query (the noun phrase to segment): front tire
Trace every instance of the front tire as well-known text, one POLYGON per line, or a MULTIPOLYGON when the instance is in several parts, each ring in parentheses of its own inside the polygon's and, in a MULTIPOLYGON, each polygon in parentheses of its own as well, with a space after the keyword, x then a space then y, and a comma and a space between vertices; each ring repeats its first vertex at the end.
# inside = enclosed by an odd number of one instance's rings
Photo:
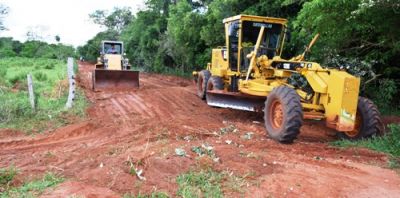
POLYGON ((363 97, 359 97, 358 101, 356 119, 355 128, 353 131, 343 132, 338 132, 337 135, 339 138, 351 140, 358 140, 366 138, 369 138, 373 136, 382 134, 384 130, 379 111, 372 101, 368 99, 363 97))
POLYGON ((264 115, 265 126, 268 134, 271 138, 282 143, 292 143, 294 139, 296 139, 300 131, 303 121, 303 114, 301 102, 300 97, 295 90, 289 87, 285 86, 280 86, 273 89, 267 97, 265 104, 264 115))
POLYGON ((207 91, 210 90, 223 90, 224 88, 224 82, 222 78, 218 76, 211 76, 208 81, 207 86, 207 91))
POLYGON ((197 86, 197 94, 200 98, 204 100, 206 97, 206 89, 208 81, 211 75, 210 71, 206 70, 203 70, 198 73, 197 86))

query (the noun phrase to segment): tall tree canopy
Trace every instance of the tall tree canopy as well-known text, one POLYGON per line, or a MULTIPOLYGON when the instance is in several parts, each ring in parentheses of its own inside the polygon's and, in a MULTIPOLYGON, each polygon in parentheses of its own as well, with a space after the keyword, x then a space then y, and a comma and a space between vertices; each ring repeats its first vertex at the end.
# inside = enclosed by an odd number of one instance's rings
POLYGON ((114 8, 112 12, 110 14, 105 10, 98 10, 88 16, 93 20, 94 24, 95 23, 105 27, 109 30, 111 30, 115 31, 119 33, 132 21, 132 14, 130 9, 125 7, 123 8, 114 8))
POLYGON ((145 9, 138 12, 134 15, 125 9, 115 9, 109 14, 105 11, 97 11, 91 15, 95 23, 102 25, 108 29, 104 32, 99 34, 80 49, 84 51, 90 51, 90 56, 94 59, 98 54, 92 46, 99 44, 99 39, 119 39, 124 41, 127 54, 134 66, 141 67, 148 71, 186 73, 204 68, 211 58, 211 49, 225 44, 223 18, 241 14, 246 14, 285 18, 289 19, 289 27, 292 33, 292 42, 286 44, 283 54, 283 58, 290 58, 301 53, 315 34, 320 33, 320 38, 307 58, 321 63, 326 66, 344 66, 349 67, 352 73, 362 76, 363 80, 374 86, 382 86, 386 84, 376 79, 388 78, 395 87, 400 75, 400 6, 398 0, 353 0, 349 1, 337 0, 266 0, 260 1, 246 0, 147 0, 145 9))

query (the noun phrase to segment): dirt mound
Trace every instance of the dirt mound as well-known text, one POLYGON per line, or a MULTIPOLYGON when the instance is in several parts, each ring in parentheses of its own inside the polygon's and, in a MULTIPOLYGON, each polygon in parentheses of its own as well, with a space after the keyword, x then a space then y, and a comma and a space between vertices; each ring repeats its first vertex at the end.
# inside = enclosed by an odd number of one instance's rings
POLYGON ((228 173, 231 177, 242 178, 243 182, 236 182, 233 187, 224 187, 224 193, 228 196, 264 197, 270 195, 274 197, 324 196, 341 197, 364 197, 364 195, 400 196, 400 178, 395 172, 384 168, 388 160, 385 155, 363 149, 340 149, 331 147, 326 143, 335 139, 335 133, 319 122, 306 122, 302 128, 299 139, 290 145, 283 145, 269 139, 266 135, 261 114, 209 107, 196 96, 192 81, 176 77, 151 74, 140 74, 140 88, 132 91, 110 91, 92 92, 91 87, 91 72, 95 66, 85 63, 80 63, 78 81, 93 105, 87 110, 89 117, 87 121, 71 125, 33 137, 11 132, 1 133, 0 148, 0 168, 15 164, 24 176, 51 171, 64 175, 69 181, 62 184, 55 190, 44 195, 48 197, 56 197, 65 195, 100 196, 112 196, 128 193, 150 193, 154 191, 162 191, 174 196, 177 190, 176 177, 180 174, 198 168, 211 168, 228 173), (192 149, 208 144, 213 150, 213 157, 199 157, 192 149), (147 180, 142 180, 131 171, 131 167, 143 171, 142 176, 147 180), (186 158, 175 155, 175 148, 182 148, 186 153, 186 158))

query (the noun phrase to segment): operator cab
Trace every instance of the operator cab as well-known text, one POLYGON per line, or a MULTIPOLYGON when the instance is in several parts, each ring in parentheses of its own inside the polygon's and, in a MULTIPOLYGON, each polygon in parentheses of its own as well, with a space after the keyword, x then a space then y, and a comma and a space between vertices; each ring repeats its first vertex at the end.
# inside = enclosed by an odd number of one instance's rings
POLYGON ((102 53, 105 54, 123 54, 123 44, 122 42, 114 41, 103 41, 102 48, 102 53))
POLYGON ((229 68, 233 71, 247 71, 250 61, 246 56, 253 51, 256 44, 261 27, 265 27, 264 36, 263 34, 262 41, 257 56, 266 55, 270 59, 276 56, 280 56, 282 50, 286 27, 287 20, 285 19, 267 17, 263 17, 244 15, 238 15, 224 20, 227 37, 227 46, 229 61, 229 68))

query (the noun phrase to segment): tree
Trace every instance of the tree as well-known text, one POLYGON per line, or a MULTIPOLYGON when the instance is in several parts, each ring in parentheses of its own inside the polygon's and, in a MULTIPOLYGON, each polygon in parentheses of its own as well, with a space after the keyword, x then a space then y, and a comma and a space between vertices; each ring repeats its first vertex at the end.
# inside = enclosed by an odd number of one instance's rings
MULTIPOLYGON (((364 0, 342 1, 316 0, 305 3, 295 22, 295 27, 299 33, 298 38, 305 40, 310 40, 311 36, 317 33, 321 34, 321 38, 313 49, 314 57, 325 62, 329 62, 329 59, 324 58, 328 53, 337 54, 341 57, 354 58, 374 63, 372 68, 379 73, 386 73, 387 75, 400 66, 400 28, 396 28, 400 26, 400 12, 396 11, 400 6, 397 0, 364 0)), ((397 71, 395 75, 400 76, 397 71)))
POLYGON ((193 65, 199 65, 204 66, 206 63, 200 55, 204 53, 206 46, 204 42, 201 38, 200 33, 203 26, 206 22, 205 16, 195 12, 192 12, 193 6, 186 1, 180 1, 175 5, 170 5, 170 14, 168 20, 168 26, 166 34, 167 39, 163 47, 166 53, 174 59, 175 63, 179 66, 182 71, 187 72, 193 69, 193 65))
POLYGON ((103 10, 97 10, 93 13, 88 16, 93 20, 93 22, 96 24, 103 26, 107 28, 107 30, 112 30, 118 32, 116 33, 121 33, 124 27, 126 27, 131 21, 133 16, 129 8, 125 7, 123 8, 114 8, 110 15, 109 13, 108 15, 107 11, 103 10))
POLYGON ((4 38, 0 38, 0 58, 11 57, 13 57, 17 55, 17 54, 13 49, 13 43, 12 38, 6 37, 4 38))
POLYGON ((148 7, 148 10, 139 11, 128 26, 124 30, 121 35, 121 39, 124 41, 127 54, 130 59, 135 66, 140 66, 148 70, 163 72, 167 68, 164 66, 173 64, 172 58, 166 54, 164 48, 161 47, 165 41, 165 32, 167 29, 167 13, 169 13, 169 6, 172 2, 165 0, 150 0, 145 3, 148 7))

